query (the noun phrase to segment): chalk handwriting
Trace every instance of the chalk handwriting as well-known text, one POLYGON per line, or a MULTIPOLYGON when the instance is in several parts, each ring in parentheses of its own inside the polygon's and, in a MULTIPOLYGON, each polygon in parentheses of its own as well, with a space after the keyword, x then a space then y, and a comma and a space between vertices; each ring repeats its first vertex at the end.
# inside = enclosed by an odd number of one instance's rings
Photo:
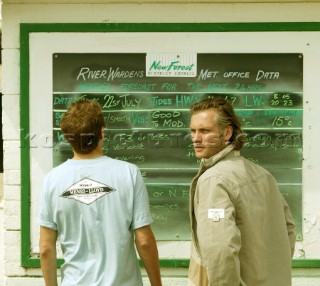
POLYGON ((123 79, 128 78, 140 78, 144 76, 144 71, 138 71, 140 70, 134 71, 122 70, 118 67, 115 69, 112 67, 109 68, 109 70, 105 69, 92 69, 89 67, 81 67, 80 71, 79 71, 77 76, 76 79, 78 81, 95 80, 104 79, 108 81, 112 81, 115 79, 119 78, 123 79))
POLYGON ((172 99, 162 98, 161 98, 158 96, 152 96, 151 98, 153 107, 160 106, 170 106, 172 103, 172 99))
POLYGON ((236 72, 232 71, 230 72, 224 72, 223 77, 226 78, 250 78, 250 72, 236 72))
POLYGON ((120 86, 121 90, 128 91, 154 91, 157 85, 156 83, 122 83, 120 86))
POLYGON ((199 72, 198 80, 205 80, 209 78, 216 78, 218 76, 219 72, 220 71, 210 71, 209 69, 203 70, 205 69, 201 69, 200 74, 199 72))
POLYGON ((271 71, 267 72, 262 70, 259 70, 256 76, 256 81, 258 81, 262 79, 279 79, 280 75, 280 72, 269 72, 271 71))

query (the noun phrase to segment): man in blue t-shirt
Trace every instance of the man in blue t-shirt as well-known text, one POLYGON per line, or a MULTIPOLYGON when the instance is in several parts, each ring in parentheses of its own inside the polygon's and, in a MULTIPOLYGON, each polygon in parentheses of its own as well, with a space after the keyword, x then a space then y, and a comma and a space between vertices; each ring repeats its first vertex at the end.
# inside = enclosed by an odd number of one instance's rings
POLYGON ((145 266, 151 285, 157 286, 161 284, 157 245, 152 231, 150 227, 152 220, 150 212, 148 195, 139 169, 133 164, 109 158, 102 153, 103 141, 104 119, 100 105, 85 98, 73 103, 61 120, 61 129, 66 139, 72 147, 74 152, 73 157, 51 171, 46 177, 42 185, 39 216, 40 232, 40 252, 41 266, 46 286, 57 285, 56 248, 56 243, 59 239, 65 263, 61 266, 61 286, 133 286, 143 285, 136 249, 145 266))

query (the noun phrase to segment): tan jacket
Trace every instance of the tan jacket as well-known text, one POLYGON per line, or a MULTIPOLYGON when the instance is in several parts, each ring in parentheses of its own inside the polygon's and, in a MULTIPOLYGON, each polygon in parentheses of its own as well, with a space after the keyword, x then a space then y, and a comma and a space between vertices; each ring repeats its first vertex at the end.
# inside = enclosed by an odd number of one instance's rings
POLYGON ((231 145, 209 159, 203 159, 198 174, 193 180, 190 191, 190 216, 192 232, 192 251, 189 270, 189 285, 202 286, 208 285, 213 286, 291 286, 291 259, 294 251, 295 239, 295 228, 289 208, 283 197, 279 191, 274 177, 263 168, 241 157, 239 151, 234 151, 231 145))

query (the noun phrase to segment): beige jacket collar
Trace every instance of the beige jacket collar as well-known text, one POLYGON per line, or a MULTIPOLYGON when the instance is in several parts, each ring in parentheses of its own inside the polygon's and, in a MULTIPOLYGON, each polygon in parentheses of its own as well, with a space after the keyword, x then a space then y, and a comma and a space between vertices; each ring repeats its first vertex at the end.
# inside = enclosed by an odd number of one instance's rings
POLYGON ((231 144, 229 145, 221 151, 215 155, 209 158, 203 158, 201 161, 201 168, 205 168, 206 169, 211 167, 217 163, 219 161, 228 155, 233 149, 233 156, 240 156, 240 152, 236 150, 234 150, 234 146, 235 145, 231 144))

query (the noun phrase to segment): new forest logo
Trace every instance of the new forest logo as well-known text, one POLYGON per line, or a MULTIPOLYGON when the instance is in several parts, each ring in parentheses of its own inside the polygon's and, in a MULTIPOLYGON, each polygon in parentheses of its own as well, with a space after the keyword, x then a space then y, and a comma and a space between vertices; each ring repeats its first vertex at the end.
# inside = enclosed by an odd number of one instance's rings
POLYGON ((149 77, 196 77, 197 73, 197 54, 147 54, 146 61, 146 76, 149 77))

